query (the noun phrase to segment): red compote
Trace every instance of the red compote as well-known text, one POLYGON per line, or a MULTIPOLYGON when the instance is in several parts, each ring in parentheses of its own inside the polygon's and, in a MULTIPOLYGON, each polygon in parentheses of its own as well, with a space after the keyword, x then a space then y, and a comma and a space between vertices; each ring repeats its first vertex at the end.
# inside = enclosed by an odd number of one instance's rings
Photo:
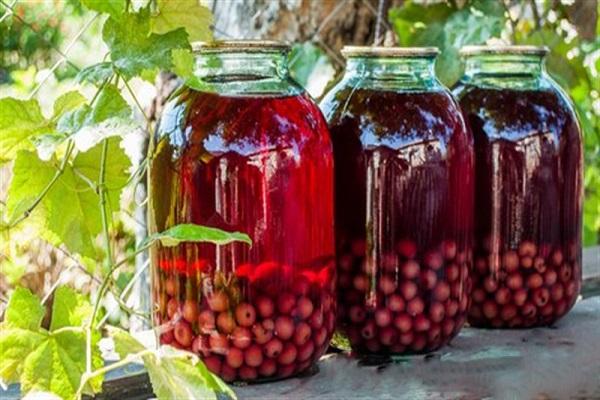
POLYGON ((542 62, 546 50, 532 47, 508 47, 500 49, 486 48, 469 48, 465 50, 467 65, 466 74, 455 90, 474 135, 476 158, 476 195, 474 285, 468 323, 479 327, 518 328, 551 324, 566 313, 573 305, 580 290, 581 280, 582 152, 580 130, 571 106, 556 85, 544 74, 542 62))
POLYGON ((160 326, 160 342, 198 353, 209 369, 228 381, 253 381, 288 377, 308 370, 324 352, 334 331, 336 312, 333 225, 333 166, 331 145, 325 121, 317 107, 302 90, 279 75, 284 67, 284 57, 279 45, 259 46, 252 42, 245 47, 223 45, 202 50, 198 56, 200 64, 207 58, 222 58, 223 64, 209 62, 201 79, 218 92, 212 93, 184 88, 166 105, 151 152, 149 213, 152 233, 177 224, 192 223, 247 233, 253 240, 252 247, 240 242, 224 245, 187 243, 174 247, 157 247, 152 252, 155 323, 160 326), (233 58, 239 61, 228 65, 233 58))
POLYGON ((354 351, 360 354, 383 354, 420 353, 436 350, 455 336, 464 323, 469 303, 469 271, 471 260, 473 181, 472 141, 456 104, 449 92, 436 80, 433 71, 435 49, 351 48, 344 51, 348 58, 347 72, 342 80, 325 98, 321 105, 329 124, 334 148, 336 209, 335 216, 338 281, 339 327, 348 337, 354 351))

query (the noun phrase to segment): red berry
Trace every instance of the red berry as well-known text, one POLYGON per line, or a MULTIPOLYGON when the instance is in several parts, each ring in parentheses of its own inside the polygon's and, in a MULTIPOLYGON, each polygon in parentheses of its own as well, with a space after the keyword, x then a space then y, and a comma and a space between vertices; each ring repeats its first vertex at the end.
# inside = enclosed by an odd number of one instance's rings
POLYGON ((423 312, 425 305, 422 299, 418 297, 416 297, 407 303, 407 305, 406 310, 409 315, 414 316, 423 312))
POLYGON ((411 344, 413 344, 412 343, 414 339, 414 335, 413 333, 409 331, 410 332, 403 333, 400 335, 398 340, 401 345, 407 346, 411 344))
POLYGON ((549 269, 551 270, 547 270, 544 274, 544 284, 547 286, 551 286, 555 284, 558 278, 558 273, 557 275, 556 271, 549 269))
POLYGON ((297 303, 295 316, 303 320, 308 318, 312 313, 314 308, 313 305, 312 301, 307 297, 300 297, 297 303))
POLYGON ((165 292, 170 296, 175 296, 177 291, 177 283, 175 278, 174 277, 170 277, 165 280, 165 292))
POLYGON ((223 365, 222 363, 221 369, 219 375, 225 382, 232 382, 236 380, 237 376, 237 370, 224 363, 223 365))
POLYGON ((519 256, 523 257, 527 256, 532 257, 536 255, 537 251, 537 247, 533 242, 529 241, 523 241, 519 246, 518 252, 519 256))
POLYGON ((533 265, 533 258, 528 256, 524 257, 522 257, 520 261, 521 266, 525 269, 528 269, 532 267, 533 265))
POLYGON ((244 360, 245 364, 251 367, 257 367, 262 363, 263 359, 262 350, 260 346, 256 345, 252 345, 244 351, 244 360))
POLYGON ((404 281, 400 286, 400 291, 405 300, 408 301, 414 298, 417 293, 418 289, 417 285, 414 282, 410 281, 404 281))
POLYGON ((198 314, 198 304, 193 300, 189 299, 184 302, 183 306, 182 311, 183 318, 187 320, 188 322, 192 323, 196 322, 196 321, 198 314))
POLYGON ((540 312, 541 315, 545 317, 547 317, 553 314, 554 312, 554 308, 552 303, 547 303, 545 306, 541 307, 540 312))
POLYGON ((229 334, 229 333, 233 332, 233 330, 236 326, 234 318, 232 316, 229 312, 221 312, 217 317, 217 326, 220 332, 229 334))
POLYGON ((291 376, 295 373, 296 369, 296 365, 295 364, 291 364, 289 365, 282 365, 278 367, 278 377, 282 378, 286 378, 291 376))
POLYGON ((212 311, 207 309, 200 312, 198 316, 198 324, 199 328, 202 333, 210 333, 215 329, 216 325, 215 317, 212 311))
POLYGON ((199 335, 193 340, 192 345, 192 352, 198 354, 208 355, 210 349, 209 345, 209 341, 207 336, 199 335))
POLYGON ((361 334, 364 339, 368 340, 374 338, 376 329, 374 324, 372 321, 368 321, 362 328, 361 330, 361 334))
POLYGON ((366 316, 366 313, 363 307, 357 305, 353 306, 349 309, 349 316, 351 321, 355 323, 358 323, 363 322, 366 316))
POLYGON ((229 348, 228 340, 226 335, 214 332, 210 335, 209 340, 209 344, 211 352, 219 354, 226 354, 229 348))
POLYGON ((512 273, 507 277, 506 282, 507 287, 512 290, 516 290, 520 289, 523 285, 523 277, 518 273, 512 273))
POLYGON ((397 254, 387 254, 382 257, 381 263, 381 267, 386 271, 391 273, 395 273, 397 271, 399 263, 397 254))
POLYGON ((561 281, 561 282, 565 283, 571 280, 572 276, 573 276, 571 267, 569 265, 565 263, 560 267, 559 272, 559 277, 561 281))
POLYGON ((427 339, 431 346, 433 347, 439 345, 439 342, 441 338, 442 331, 440 326, 438 325, 433 325, 427 332, 427 339))
POLYGON ((552 254, 552 261, 555 266, 559 266, 562 264, 564 257, 563 259, 563 255, 561 251, 557 249, 552 254))
POLYGON ((227 294, 221 291, 219 291, 214 293, 208 298, 208 302, 209 306, 213 311, 218 312, 223 312, 227 310, 229 306, 229 300, 227 294))
POLYGON ((498 288, 498 282, 495 277, 489 276, 484 279, 483 285, 485 289, 488 293, 494 293, 498 288))
POLYGON ((451 335, 453 333, 455 326, 455 324, 453 320, 451 319, 447 319, 443 321, 442 326, 442 331, 443 335, 447 337, 451 335))
POLYGON ((249 327, 253 325, 256 318, 256 313, 254 307, 248 303, 240 303, 235 310, 236 321, 240 326, 249 327))
POLYGON ((551 288, 551 297, 552 301, 556 302, 561 301, 564 295, 564 289, 562 285, 563 284, 557 283, 551 288))
POLYGON ((355 289, 361 292, 366 292, 369 286, 369 281, 365 274, 359 274, 354 277, 353 281, 353 285, 355 289))
POLYGON ((429 320, 425 315, 421 314, 414 316, 414 327, 415 331, 419 332, 423 332, 428 330, 431 326, 431 322, 429 320))
POLYGON ((482 311, 486 318, 491 319, 495 318, 496 317, 498 313, 498 309, 496 304, 492 301, 488 300, 483 303, 482 307, 482 311))
POLYGON ((578 290, 578 286, 576 282, 575 281, 571 281, 565 284, 565 293, 569 298, 574 296, 578 290))
POLYGON ((526 318, 532 318, 536 316, 537 310, 536 306, 532 303, 530 302, 526 302, 521 308, 521 314, 526 318))
POLYGON ((467 310, 470 304, 470 300, 468 296, 465 295, 460 298, 459 306, 459 310, 462 312, 468 311, 467 310))
POLYGON ((264 347, 264 351, 266 356, 270 358, 274 358, 278 357, 281 352, 283 348, 283 344, 280 339, 274 338, 273 337, 264 347))
POLYGON ((388 326, 388 327, 384 328, 379 331, 379 341, 385 346, 391 346, 396 341, 397 335, 396 331, 394 328, 388 326))
POLYGON ((460 270, 459 266, 453 263, 447 266, 445 270, 445 277, 448 282, 454 282, 458 280, 460 276, 460 270))
POLYGON ((528 290, 522 288, 515 291, 512 296, 514 304, 517 306, 522 306, 526 302, 528 294, 528 290))
POLYGON ((475 264, 475 270, 477 271, 479 275, 486 275, 488 272, 488 268, 486 259, 482 257, 476 259, 475 264))
POLYGON ((432 322, 437 323, 439 323, 444 319, 445 315, 445 307, 442 303, 438 302, 435 302, 430 305, 429 310, 429 316, 432 322))
POLYGON ((443 259, 441 255, 441 254, 435 251, 430 251, 425 255, 424 260, 424 261, 428 268, 432 269, 433 270, 438 270, 442 267, 443 263, 443 259))
POLYGON ((255 380, 258 376, 258 373, 256 369, 249 366, 244 365, 238 370, 240 379, 244 380, 245 381, 251 381, 255 380))
POLYGON ((167 303, 167 316, 171 319, 175 319, 179 312, 179 303, 175 298, 171 298, 167 303))
POLYGON ((229 366, 235 369, 240 367, 243 364, 244 360, 244 353, 239 348, 233 347, 228 350, 226 357, 226 361, 229 366))
POLYGON ((314 336, 315 346, 319 347, 325 344, 326 341, 328 336, 328 332, 326 328, 324 327, 320 327, 322 328, 318 330, 314 336))
POLYGON ((274 375, 277 369, 277 364, 275 360, 267 359, 263 361, 263 362, 258 369, 258 373, 262 376, 267 377, 274 375))
POLYGON ((310 327, 307 323, 303 322, 300 322, 296 327, 294 335, 294 343, 299 346, 303 345, 307 341, 310 339, 312 331, 310 327))
POLYGON ((396 317, 394 321, 394 325, 398 330, 401 333, 405 333, 409 332, 412 328, 412 318, 407 314, 401 314, 396 317))
POLYGON ((516 306, 515 306, 511 304, 506 304, 508 305, 504 305, 501 309, 500 314, 501 319, 505 321, 509 321, 513 319, 517 314, 518 310, 517 310, 516 306))
POLYGON ((474 302, 477 303, 481 303, 485 300, 487 296, 484 290, 480 288, 477 288, 473 290, 472 295, 471 295, 474 302))
POLYGON ((564 315, 567 309, 567 303, 563 300, 559 300, 561 301, 556 302, 554 308, 555 306, 555 315, 558 317, 564 315))
MULTIPOLYGON (((446 316, 451 318, 455 316, 458 311, 459 307, 459 303, 454 300, 450 300, 446 302, 445 309, 445 314, 446 316)), ((466 296, 462 297, 468 300, 466 296)))
POLYGON ((532 299, 535 304, 539 307, 542 307, 547 304, 550 299, 550 294, 548 289, 544 287, 541 287, 536 289, 533 293, 532 299))
POLYGON ((182 347, 186 348, 190 346, 192 342, 193 337, 191 328, 189 324, 185 321, 181 320, 175 324, 174 331, 174 336, 177 341, 182 347))
POLYGON ((217 356, 211 356, 203 358, 203 361, 206 366, 208 370, 215 374, 220 374, 221 368, 221 361, 219 357, 217 356))
POLYGON ((401 255, 406 258, 411 259, 415 257, 417 252, 417 248, 416 243, 412 241, 407 239, 403 239, 398 242, 396 248, 397 250, 400 254, 401 255))
POLYGON ((393 312, 398 312, 403 311, 405 307, 405 303, 403 299, 400 295, 396 294, 393 294, 387 298, 386 306, 393 312))
POLYGON ((511 293, 509 289, 505 287, 500 287, 496 292, 494 297, 496 302, 500 305, 502 305, 507 304, 509 301, 510 303, 511 293))
POLYGON ((252 338, 252 334, 249 329, 242 327, 236 327, 233 331, 231 338, 233 345, 240 349, 244 349, 251 345, 252 338))
POLYGON ((262 296, 257 299, 256 304, 256 308, 257 310, 259 315, 263 318, 270 318, 273 314, 275 307, 275 306, 273 302, 270 298, 265 296, 262 296))
POLYGON ((389 276, 385 275, 380 278, 378 286, 379 286, 379 290, 385 295, 387 295, 391 294, 395 291, 397 287, 396 284, 395 279, 389 276))
POLYGON ((289 365, 293 363, 296 359, 297 355, 297 351, 296 347, 292 344, 287 342, 284 346, 282 351, 277 360, 279 364, 284 365, 289 365))
POLYGON ((385 327, 387 326, 391 323, 392 319, 392 313, 386 308, 380 308, 375 311, 375 315, 374 316, 376 325, 380 327, 385 327))
POLYGON ((443 240, 441 247, 442 247, 442 251, 445 259, 450 260, 455 258, 457 253, 457 247, 456 242, 449 240, 445 240, 444 242, 443 240))
POLYGON ((542 276, 538 273, 535 273, 530 275, 527 279, 527 286, 531 289, 536 289, 542 286, 543 284, 543 280, 542 276))
POLYGON ((438 301, 443 302, 447 300, 450 294, 450 288, 448 284, 448 283, 442 281, 438 283, 435 287, 433 291, 433 297, 438 301))
POLYGON ((173 330, 169 330, 162 333, 161 332, 160 339, 160 343, 163 344, 170 344, 175 340, 173 330))
POLYGON ((432 270, 426 270, 421 272, 420 277, 420 281, 422 286, 428 290, 430 290, 434 288, 437 282, 437 277, 436 273, 432 270))
POLYGON ((425 347, 427 343, 427 341, 426 337, 422 335, 417 335, 419 336, 416 336, 413 342, 410 347, 411 347, 413 351, 418 352, 422 351, 425 347))
POLYGON ((544 273, 545 272, 547 267, 546 266, 545 261, 543 257, 537 256, 539 257, 535 257, 533 263, 533 267, 536 271, 540 273, 544 273))
POLYGON ((273 329, 266 329, 264 326, 264 322, 263 320, 263 324, 255 324, 252 328, 252 332, 254 336, 254 341, 258 344, 262 344, 260 345, 267 343, 272 338, 273 334, 273 329))
POLYGON ((412 260, 408 260, 403 264, 401 269, 402 275, 404 278, 409 279, 414 279, 419 276, 419 273, 420 269, 419 265, 416 261, 412 260))
POLYGON ((511 250, 504 253, 503 260, 503 265, 506 272, 513 272, 517 270, 519 266, 519 259, 518 254, 514 251, 511 250))
POLYGON ((285 314, 290 314, 295 305, 295 298, 292 294, 288 293, 284 293, 279 296, 277 303, 277 308, 280 313, 285 314))
POLYGON ((276 336, 285 341, 291 338, 294 332, 294 324, 293 320, 289 317, 285 316, 279 316, 275 322, 275 332, 276 336))
POLYGON ((298 352, 297 357, 300 362, 308 360, 313 355, 315 347, 313 341, 306 341, 305 343, 298 348, 298 352))
POLYGON ((321 327, 323 323, 323 314, 321 310, 318 309, 313 312, 308 320, 308 321, 310 325, 313 329, 317 329, 321 327))

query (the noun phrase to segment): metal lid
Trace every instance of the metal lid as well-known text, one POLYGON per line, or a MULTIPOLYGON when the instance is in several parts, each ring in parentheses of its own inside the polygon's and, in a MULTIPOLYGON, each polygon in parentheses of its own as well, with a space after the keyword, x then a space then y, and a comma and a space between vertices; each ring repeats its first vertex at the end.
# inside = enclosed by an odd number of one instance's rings
POLYGON ((192 43, 192 50, 195 52, 209 53, 232 52, 254 52, 258 53, 263 52, 286 52, 290 50, 290 45, 284 42, 265 40, 226 40, 222 41, 202 42, 196 42, 192 43))
POLYGON ((461 56, 484 55, 492 55, 499 54, 512 55, 510 54, 519 55, 532 55, 543 56, 547 54, 550 50, 545 46, 515 45, 491 45, 487 46, 483 45, 463 46, 459 52, 461 56))
POLYGON ((437 47, 395 47, 373 46, 344 46, 341 52, 344 57, 392 57, 435 57, 440 53, 437 47))

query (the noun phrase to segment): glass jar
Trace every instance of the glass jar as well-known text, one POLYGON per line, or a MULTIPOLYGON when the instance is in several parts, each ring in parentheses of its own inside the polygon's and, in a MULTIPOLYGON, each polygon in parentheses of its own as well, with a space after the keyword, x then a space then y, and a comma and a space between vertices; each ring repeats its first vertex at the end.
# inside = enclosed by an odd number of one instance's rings
POLYGON ((439 348, 457 334, 466 319, 471 253, 473 185, 473 161, 472 140, 455 101, 449 92, 435 77, 434 65, 437 48, 345 47, 343 53, 347 58, 346 72, 341 80, 326 96, 321 104, 331 131, 335 164, 335 215, 338 282, 339 327, 348 337, 354 351, 359 354, 392 354, 428 352, 439 348))
POLYGON ((576 117, 567 97, 545 71, 543 61, 548 49, 527 46, 486 47, 465 47, 462 52, 466 62, 466 73, 454 89, 473 133, 476 157, 476 186, 475 261, 473 276, 472 306, 469 312, 469 322, 476 327, 519 328, 551 324, 566 313, 574 303, 581 287, 582 170, 582 138, 576 117))
POLYGON ((286 60, 287 46, 273 42, 243 41, 202 45, 196 48, 194 89, 184 85, 172 97, 166 106, 150 149, 149 196, 149 233, 160 232, 176 224, 191 223, 247 233, 253 241, 252 247, 239 242, 225 245, 186 243, 173 247, 155 246, 151 252, 155 323, 159 325, 160 342, 198 353, 209 369, 228 381, 254 381, 288 377, 308 370, 325 351, 334 330, 336 313, 333 214, 333 172, 332 149, 326 123, 318 107, 288 75, 286 60))

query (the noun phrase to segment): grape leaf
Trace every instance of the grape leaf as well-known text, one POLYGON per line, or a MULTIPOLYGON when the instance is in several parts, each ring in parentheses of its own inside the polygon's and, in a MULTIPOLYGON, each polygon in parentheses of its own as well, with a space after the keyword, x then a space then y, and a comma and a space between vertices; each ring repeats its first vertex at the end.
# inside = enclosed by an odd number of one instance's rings
POLYGON ((125 11, 126 5, 126 0, 81 0, 82 4, 88 8, 88 9, 108 14, 116 18, 120 17, 125 11))
POLYGON ((42 343, 47 339, 47 335, 38 332, 20 328, 12 328, 2 325, 0 332, 0 349, 2 349, 2 357, 0 357, 0 379, 7 384, 18 382, 23 369, 23 362, 29 354, 31 354, 42 343))
POLYGON ((18 151, 22 149, 33 149, 33 145, 30 139, 34 136, 51 131, 48 121, 44 118, 37 100, 21 100, 9 97, 0 99, 0 164, 7 161, 13 160, 18 151))
POLYGON ((70 91, 65 93, 56 99, 55 104, 54 102, 53 120, 57 120, 63 114, 74 109, 79 106, 85 103, 88 100, 78 91, 70 91))
POLYGON ((176 74, 183 79, 193 76, 194 60, 193 55, 191 51, 187 49, 176 49, 172 51, 173 65, 172 71, 176 74))
POLYGON ((112 76, 114 72, 113 68, 113 64, 110 62, 100 62, 102 63, 95 64, 85 68, 77 74, 76 79, 79 83, 84 82, 89 82, 96 85, 100 85, 112 76))
POLYGON ((176 1, 168 0, 158 0, 158 14, 151 16, 151 31, 155 33, 162 34, 169 32, 182 27, 187 31, 190 41, 211 41, 212 35, 210 28, 213 22, 212 14, 209 9, 199 4, 197 0, 180 0, 176 1))
POLYGON ((102 33, 104 42, 108 45, 111 51, 111 58, 115 67, 124 77, 128 79, 145 71, 159 69, 169 70, 172 66, 171 51, 175 49, 189 49, 188 36, 184 29, 180 28, 161 35, 150 32, 150 19, 148 10, 144 9, 134 14, 127 14, 126 18, 116 19, 110 18, 105 22, 102 33))
POLYGON ((158 240, 164 246, 175 246, 183 242, 208 242, 220 245, 228 244, 233 242, 240 241, 251 245, 252 241, 246 234, 238 232, 228 232, 215 228, 192 224, 181 224, 172 227, 162 232, 151 235, 146 239, 145 243, 150 243, 158 240))
POLYGON ((76 292, 67 286, 61 286, 56 289, 54 296, 52 318, 50 328, 51 331, 68 326, 82 326, 86 319, 91 315, 93 310, 91 305, 87 299, 83 295, 76 292))
POLYGON ((128 104, 121 95, 119 89, 114 85, 110 84, 104 86, 100 92, 97 100, 93 106, 90 118, 92 122, 100 122, 110 118, 127 118, 131 117, 131 109, 128 104))
POLYGON ((28 290, 22 287, 17 287, 12 294, 8 303, 5 315, 5 326, 12 327, 35 331, 39 328, 45 313, 45 309, 40 303, 39 299, 28 290))

